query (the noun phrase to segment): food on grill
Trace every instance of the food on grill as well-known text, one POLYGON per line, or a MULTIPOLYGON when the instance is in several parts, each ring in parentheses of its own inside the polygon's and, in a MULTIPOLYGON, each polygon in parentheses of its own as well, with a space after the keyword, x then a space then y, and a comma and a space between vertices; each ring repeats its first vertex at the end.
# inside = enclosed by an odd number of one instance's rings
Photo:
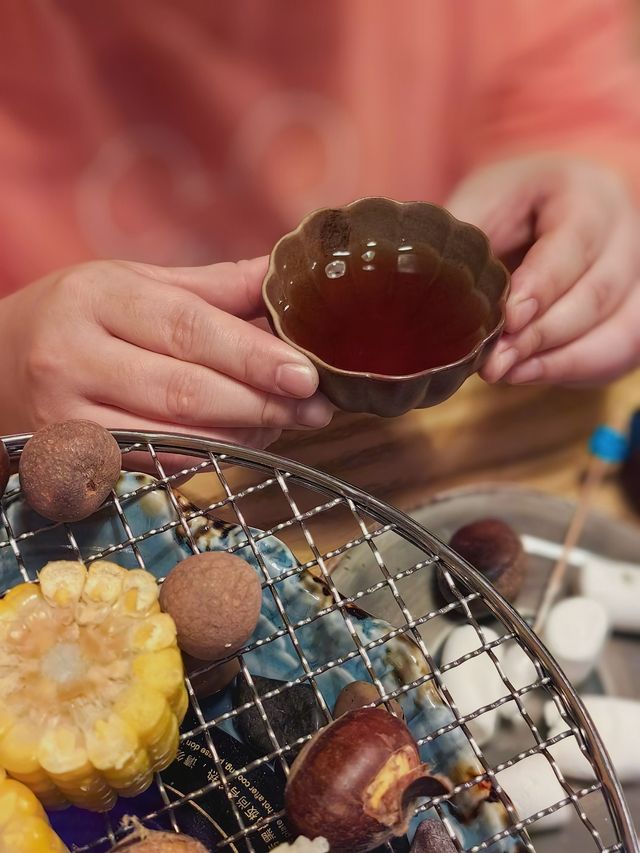
MULTIPOLYGON (((486 518, 467 524, 456 531, 448 543, 452 549, 484 576, 502 596, 512 603, 516 600, 524 582, 526 569, 526 556, 519 536, 511 526, 498 519, 486 518)), ((446 603, 455 602, 457 598, 443 575, 439 573, 438 578, 439 592, 446 603)), ((469 602, 470 611, 478 618, 488 615, 491 611, 479 598, 469 602)), ((469 594, 462 582, 458 581, 457 586, 461 594, 469 594)))
POLYGON ((68 853, 66 847, 51 828, 43 807, 34 794, 22 783, 7 777, 5 772, 0 768, 0 853, 68 853))
POLYGON ((180 648, 196 659, 212 661, 232 655, 249 640, 258 622, 261 604, 261 584, 255 571, 247 562, 231 554, 220 552, 206 552, 190 556, 176 565, 164 581, 160 594, 161 608, 174 619, 180 648))
POLYGON ((47 564, 40 573, 40 584, 20 584, 0 599, 0 687, 3 699, 0 715, 0 766, 31 789, 47 807, 61 807, 71 803, 97 812, 112 808, 118 795, 135 796, 151 785, 153 773, 166 767, 176 757, 179 724, 186 713, 187 697, 173 619, 159 611, 157 581, 145 570, 127 570, 106 561, 95 561, 87 570, 82 563, 61 561, 47 564))
POLYGON ((34 434, 25 446, 19 461, 20 485, 27 501, 34 510, 47 519, 59 522, 73 522, 86 518, 99 508, 115 486, 119 477, 122 463, 120 450, 116 441, 106 429, 90 421, 71 420, 46 426, 34 434))
POLYGON ((407 726, 395 716, 380 708, 361 708, 342 716, 319 732, 303 749, 294 763, 286 786, 285 799, 287 818, 294 831, 309 838, 326 837, 332 853, 367 853, 393 837, 402 835, 407 831, 415 800, 441 795, 450 791, 450 783, 442 777, 430 775, 428 766, 421 763, 418 748, 407 726))

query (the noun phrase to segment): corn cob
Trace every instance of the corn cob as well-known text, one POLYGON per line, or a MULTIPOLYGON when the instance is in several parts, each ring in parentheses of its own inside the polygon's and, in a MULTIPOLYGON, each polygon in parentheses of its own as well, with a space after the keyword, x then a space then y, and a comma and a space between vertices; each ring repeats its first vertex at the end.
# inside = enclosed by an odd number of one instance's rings
POLYGON ((158 586, 153 576, 143 570, 128 570, 104 561, 95 561, 88 570, 79 562, 51 562, 40 571, 39 584, 20 584, 0 600, 0 695, 4 696, 0 716, 0 764, 12 778, 24 783, 47 807, 58 808, 71 803, 97 812, 111 809, 117 796, 134 796, 149 787, 154 773, 166 767, 176 756, 179 725, 186 711, 187 699, 174 624, 170 616, 159 611, 158 586))
POLYGON ((20 782, 7 778, 5 772, 0 769, 0 853, 68 853, 67 849, 50 827, 44 809, 33 793, 20 782))

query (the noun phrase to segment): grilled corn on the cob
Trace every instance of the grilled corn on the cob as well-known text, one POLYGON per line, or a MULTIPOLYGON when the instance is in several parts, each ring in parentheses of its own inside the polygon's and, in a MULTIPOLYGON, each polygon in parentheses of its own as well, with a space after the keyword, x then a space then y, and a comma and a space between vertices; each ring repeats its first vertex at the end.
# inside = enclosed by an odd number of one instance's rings
POLYGON ((68 853, 67 849, 49 825, 47 817, 41 804, 32 792, 20 782, 7 778, 5 772, 0 769, 0 853, 68 853))
POLYGON ((95 561, 88 570, 79 562, 51 562, 40 572, 39 584, 20 584, 0 600, 0 694, 4 698, 0 712, 0 764, 10 776, 28 786, 47 807, 62 807, 70 803, 99 812, 113 806, 117 795, 134 796, 149 787, 153 773, 166 767, 176 756, 179 724, 186 713, 187 700, 174 623, 158 606, 158 586, 152 575, 142 570, 127 570, 106 561, 95 561))

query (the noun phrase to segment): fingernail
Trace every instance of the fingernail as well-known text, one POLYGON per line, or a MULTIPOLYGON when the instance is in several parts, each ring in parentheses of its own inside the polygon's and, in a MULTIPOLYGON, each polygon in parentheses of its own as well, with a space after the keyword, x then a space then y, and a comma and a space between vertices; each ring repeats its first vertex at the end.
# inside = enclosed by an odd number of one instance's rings
POLYGON ((323 396, 319 396, 312 399, 304 401, 298 404, 296 414, 298 423, 302 426, 313 427, 317 428, 326 426, 332 419, 334 412, 334 407, 323 396))
POLYGON ((509 335, 505 334, 498 342, 494 350, 493 355, 494 359, 500 356, 504 353, 512 349, 511 345, 509 342, 509 335))
POLYGON ((509 347, 502 352, 496 354, 493 360, 491 374, 494 380, 495 381, 499 381, 516 363, 518 359, 518 353, 516 349, 512 347, 509 347))
POLYGON ((527 298, 520 302, 508 307, 508 327, 510 334, 519 331, 534 318, 538 310, 538 301, 534 298, 527 298))
POLYGON ((276 374, 276 383, 279 390, 283 393, 298 397, 309 397, 316 391, 318 382, 317 374, 314 368, 307 365, 296 363, 287 363, 278 368, 276 374))
POLYGON ((535 358, 522 363, 512 370, 507 378, 508 383, 521 384, 534 382, 540 379, 543 373, 541 361, 535 358))

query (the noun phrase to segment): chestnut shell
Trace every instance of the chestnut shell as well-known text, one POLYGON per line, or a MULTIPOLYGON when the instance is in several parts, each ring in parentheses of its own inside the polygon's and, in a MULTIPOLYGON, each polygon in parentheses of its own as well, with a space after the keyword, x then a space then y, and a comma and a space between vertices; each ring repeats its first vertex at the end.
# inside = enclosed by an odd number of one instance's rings
POLYGON ((449 790, 447 783, 438 777, 429 776, 427 767, 421 764, 417 746, 406 725, 383 708, 361 708, 345 714, 323 729, 306 745, 293 764, 285 792, 285 802, 288 821, 295 832, 309 838, 326 837, 332 853, 365 853, 376 848, 394 835, 404 835, 412 813, 411 804, 416 797, 436 796, 449 790), (395 809, 381 806, 377 818, 365 804, 365 792, 393 755, 401 752, 409 758, 411 771, 399 778, 393 791, 398 807, 398 819, 391 823, 389 816, 395 809))

